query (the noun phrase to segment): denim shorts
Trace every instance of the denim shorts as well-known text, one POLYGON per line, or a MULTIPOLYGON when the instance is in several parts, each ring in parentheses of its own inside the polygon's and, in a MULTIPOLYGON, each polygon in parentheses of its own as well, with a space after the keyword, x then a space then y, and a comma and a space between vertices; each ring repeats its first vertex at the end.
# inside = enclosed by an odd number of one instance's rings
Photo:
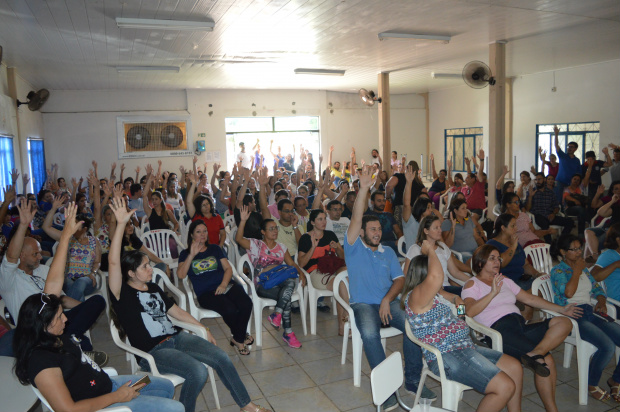
MULTIPOLYGON (((501 371, 496 365, 503 354, 497 351, 479 346, 475 346, 475 349, 468 348, 468 349, 457 350, 442 354, 445 372, 447 378, 469 386, 479 392, 484 394, 488 383, 501 371)), ((437 362, 433 361, 428 364, 431 371, 439 376, 437 362)))

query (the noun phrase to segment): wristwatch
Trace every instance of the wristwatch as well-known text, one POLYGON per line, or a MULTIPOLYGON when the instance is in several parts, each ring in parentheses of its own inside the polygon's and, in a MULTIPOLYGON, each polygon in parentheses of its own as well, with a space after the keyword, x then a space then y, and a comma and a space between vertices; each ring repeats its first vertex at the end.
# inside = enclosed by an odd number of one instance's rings
POLYGON ((296 230, 298 229, 298 226, 293 226, 293 229, 296 230))

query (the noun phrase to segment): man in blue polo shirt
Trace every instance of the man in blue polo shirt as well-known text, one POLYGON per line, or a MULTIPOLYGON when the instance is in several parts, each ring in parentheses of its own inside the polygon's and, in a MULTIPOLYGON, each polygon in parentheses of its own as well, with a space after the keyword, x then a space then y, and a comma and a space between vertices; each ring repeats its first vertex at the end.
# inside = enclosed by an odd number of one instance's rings
POLYGON ((555 125, 554 128, 555 140, 554 140, 556 152, 558 156, 559 166, 559 170, 556 178, 555 195, 559 202, 561 203, 565 187, 570 185, 572 177, 576 174, 580 174, 582 173, 580 160, 575 155, 576 150, 578 149, 578 143, 574 142, 569 142, 567 146, 567 150, 566 154, 560 147, 559 142, 559 128, 555 125))
MULTIPOLYGON (((364 216, 364 212, 367 195, 372 183, 370 167, 366 165, 359 178, 360 188, 353 210, 350 225, 346 234, 344 243, 345 259, 349 275, 350 301, 355 317, 355 321, 362 338, 364 350, 371 368, 377 367, 386 357, 381 342, 380 329, 382 325, 395 327, 405 333, 405 313, 400 307, 400 302, 396 299, 402 291, 405 279, 397 257, 393 250, 381 245, 382 227, 378 217, 371 215, 364 216)), ((423 367, 421 349, 405 336, 403 342, 403 352, 405 360, 405 388, 411 392, 416 392, 423 367)), ((385 412, 394 409, 399 405, 394 394, 383 405, 385 412)), ((432 399, 437 398, 433 392, 424 386, 421 397, 432 399)))

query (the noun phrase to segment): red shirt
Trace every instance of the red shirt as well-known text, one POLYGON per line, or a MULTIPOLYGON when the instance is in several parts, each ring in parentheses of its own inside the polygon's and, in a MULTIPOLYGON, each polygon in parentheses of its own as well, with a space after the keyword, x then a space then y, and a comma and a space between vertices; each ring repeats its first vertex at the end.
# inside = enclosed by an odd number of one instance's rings
POLYGON ((485 191, 485 184, 477 180, 473 187, 466 185, 461 188, 461 192, 465 195, 467 206, 469 210, 478 209, 482 210, 486 208, 485 191))
POLYGON ((220 245, 220 230, 223 230, 225 228, 224 223, 222 219, 219 215, 215 214, 213 217, 209 218, 201 215, 195 214, 191 221, 202 220, 206 224, 208 232, 208 240, 209 244, 220 245))

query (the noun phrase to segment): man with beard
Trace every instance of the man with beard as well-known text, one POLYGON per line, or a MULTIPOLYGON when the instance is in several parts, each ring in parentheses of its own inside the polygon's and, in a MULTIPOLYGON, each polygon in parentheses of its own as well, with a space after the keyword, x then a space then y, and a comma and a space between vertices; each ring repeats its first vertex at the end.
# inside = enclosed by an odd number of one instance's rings
MULTIPOLYGON (((355 321, 361 335, 364 350, 371 368, 377 367, 386 357, 381 342, 380 329, 382 325, 394 327, 405 333, 405 313, 400 307, 400 302, 396 299, 401 292, 405 281, 398 259, 394 251, 381 245, 382 227, 378 217, 374 215, 364 215, 366 197, 372 184, 370 166, 365 166, 360 175, 360 192, 355 202, 350 225, 346 234, 344 243, 345 259, 349 275, 350 305, 354 312, 355 321)), ((409 339, 403 338, 403 352, 405 359, 405 388, 412 393, 417 391, 422 368, 422 350, 409 339)), ((394 394, 383 405, 384 412, 394 409, 399 405, 394 394)), ((436 395, 424 386, 422 393, 423 398, 435 399, 436 395)))
MULTIPOLYGON (((557 216, 559 209, 559 204, 555 196, 554 192, 547 187, 544 174, 538 171, 535 178, 536 184, 536 189, 532 194, 530 211, 535 217, 536 222, 540 228, 544 230, 548 229, 550 225, 558 225, 563 227, 562 236, 569 235, 574 225, 573 219, 557 216)), ((551 242, 551 235, 545 235, 545 241, 550 244, 551 242)))
POLYGON ((389 247, 398 253, 397 244, 396 245, 397 239, 403 236, 403 232, 392 214, 384 211, 386 202, 385 197, 385 192, 377 191, 371 194, 372 211, 369 207, 365 213, 365 215, 371 215, 377 217, 380 222, 382 229, 381 245, 389 247))

